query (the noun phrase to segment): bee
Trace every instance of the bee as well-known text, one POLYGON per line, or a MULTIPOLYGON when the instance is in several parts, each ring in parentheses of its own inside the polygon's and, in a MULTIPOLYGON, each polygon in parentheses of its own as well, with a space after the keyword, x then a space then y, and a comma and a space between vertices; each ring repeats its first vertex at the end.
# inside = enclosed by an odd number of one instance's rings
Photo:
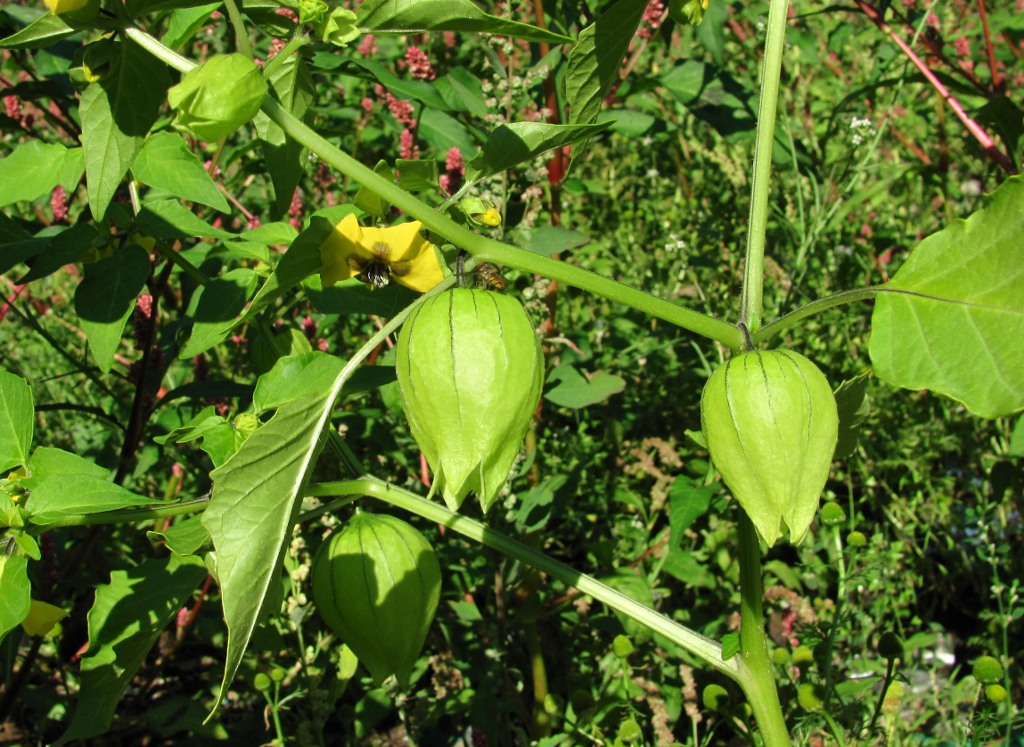
POLYGON ((484 262, 476 266, 475 271, 478 278, 484 285, 496 290, 504 290, 507 284, 507 280, 503 277, 497 267, 493 264, 484 262))
POLYGON ((381 289, 389 285, 392 277, 403 277, 411 271, 411 263, 407 261, 392 262, 390 257, 391 251, 389 244, 378 242, 371 247, 372 258, 368 260, 358 257, 351 256, 348 260, 350 267, 358 273, 356 277, 362 282, 369 284, 372 289, 381 289))

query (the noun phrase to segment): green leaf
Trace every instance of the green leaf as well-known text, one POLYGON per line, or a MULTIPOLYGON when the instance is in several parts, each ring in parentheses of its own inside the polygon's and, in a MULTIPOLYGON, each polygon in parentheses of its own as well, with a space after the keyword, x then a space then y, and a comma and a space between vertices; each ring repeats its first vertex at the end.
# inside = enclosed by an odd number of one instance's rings
POLYGON ((4 639, 8 633, 20 624, 29 614, 31 602, 31 585, 28 577, 27 566, 28 558, 22 555, 7 555, 0 552, 0 642, 4 639))
POLYGON ((434 86, 451 110, 461 112, 465 112, 482 119, 490 112, 486 104, 482 83, 472 72, 462 67, 455 67, 447 71, 444 76, 432 82, 434 86))
POLYGON ((320 247, 334 229, 335 223, 322 217, 314 216, 306 229, 301 232, 278 263, 274 271, 257 293, 242 321, 247 320, 308 277, 319 273, 322 265, 320 247))
POLYGON ((714 486, 698 486, 684 476, 678 476, 669 489, 669 498, 670 548, 676 548, 680 546, 683 534, 700 516, 707 512, 715 491, 714 486))
POLYGON ((376 33, 399 33, 404 35, 431 30, 437 31, 446 30, 496 34, 540 42, 559 43, 572 42, 571 38, 544 29, 486 14, 468 0, 369 0, 360 4, 357 10, 357 23, 362 29, 376 33))
POLYGON ((417 160, 397 159, 395 164, 400 186, 407 191, 412 192, 426 190, 437 190, 439 182, 439 173, 437 160, 417 160))
POLYGON ((566 97, 569 107, 569 124, 588 124, 594 122, 609 91, 620 79, 621 64, 648 4, 647 0, 619 0, 610 9, 601 14, 595 22, 581 31, 577 42, 569 53, 565 78, 566 97))
POLYGON ((5 473, 14 468, 23 465, 28 465, 35 417, 33 395, 31 388, 25 379, 0 368, 0 473, 5 473))
POLYGON ((484 146, 466 165, 465 173, 467 181, 473 182, 495 175, 553 149, 583 141, 607 129, 611 123, 580 125, 555 125, 537 122, 518 122, 501 125, 492 132, 484 146))
POLYGON ((235 328, 247 302, 257 287, 258 277, 253 270, 246 268, 239 268, 226 273, 198 291, 199 295, 191 335, 179 354, 180 359, 188 359, 220 343, 235 328))
POLYGON ((696 37, 708 51, 716 65, 720 67, 725 64, 725 28, 728 15, 728 9, 725 3, 709 3, 704 13, 703 22, 696 28, 696 37))
MULTIPOLYGON (((305 170, 305 149, 294 140, 287 137, 283 130, 260 111, 253 120, 260 140, 267 170, 274 186, 274 212, 277 216, 287 214, 296 188, 305 170)), ((272 68, 268 83, 271 94, 276 98, 283 108, 299 120, 303 120, 315 100, 315 88, 306 63, 297 54, 281 61, 272 68)))
POLYGON ((1007 452, 1009 456, 1018 457, 1024 456, 1024 415, 1018 418, 1011 436, 1009 447, 1007 452))
POLYGON ((336 357, 319 351, 311 351, 300 355, 286 356, 278 360, 270 371, 259 377, 253 397, 253 409, 257 414, 266 412, 298 399, 315 395, 328 389, 340 373, 343 362, 336 357))
POLYGON ((235 238, 235 234, 213 227, 175 199, 155 199, 144 201, 142 209, 136 219, 136 225, 141 232, 148 236, 169 241, 188 238, 213 238, 230 239, 235 238))
POLYGON ((1020 260, 1020 238, 1024 217, 1024 177, 1010 177, 993 193, 984 208, 921 242, 875 300, 869 351, 877 376, 890 384, 914 390, 930 389, 960 401, 973 413, 991 419, 1024 409, 1024 306, 1024 264, 1020 260))
POLYGON ((528 236, 519 242, 522 246, 532 252, 547 256, 567 252, 584 245, 590 242, 590 237, 578 231, 552 226, 542 226, 531 231, 528 236))
POLYGON ((721 656, 723 661, 727 661, 740 652, 740 639, 738 633, 729 633, 722 636, 721 642, 722 648, 721 656))
POLYGON ((81 95, 82 140, 85 151, 85 167, 90 208, 95 219, 101 219, 121 182, 143 145, 150 128, 156 120, 170 81, 164 64, 125 37, 120 44, 120 59, 112 61, 112 71, 99 82, 89 85, 81 95))
MULTIPOLYGON (((391 205, 374 191, 362 185, 353 199, 354 206, 368 214, 382 219, 391 209, 391 205)), ((391 184, 395 184, 395 173, 385 160, 380 160, 373 169, 374 173, 387 181, 391 184)))
POLYGON ((23 201, 31 201, 48 194, 57 186, 67 184, 67 173, 77 170, 76 183, 84 169, 84 154, 82 148, 67 148, 63 145, 33 140, 19 146, 0 161, 0 207, 23 201))
POLYGON ((41 481, 34 489, 26 505, 30 513, 30 523, 39 526, 47 525, 67 516, 88 515, 130 507, 143 506, 166 505, 166 502, 140 496, 104 478, 85 474, 62 475, 55 474, 41 481))
POLYGON ((17 281, 21 284, 28 283, 46 277, 59 270, 68 264, 78 262, 86 251, 90 248, 102 245, 105 241, 91 224, 83 222, 62 230, 49 238, 44 248, 33 262, 30 270, 17 281))
POLYGON ((604 372, 597 372, 588 379, 584 378, 576 369, 567 364, 562 364, 554 369, 548 377, 548 381, 558 381, 558 385, 545 394, 544 398, 557 405, 574 409, 579 409, 604 402, 613 395, 622 391, 625 387, 625 381, 620 377, 604 372))
POLYGON ((336 390, 333 386, 314 395, 284 404, 269 422, 254 432, 228 461, 213 472, 213 494, 202 520, 212 539, 216 550, 216 573, 220 586, 228 639, 224 675, 217 701, 221 702, 242 661, 243 655, 277 578, 303 496, 305 485, 322 445, 321 436, 329 418, 336 390))
MULTIPOLYGON (((432 109, 439 110, 446 110, 448 106, 443 98, 433 84, 414 79, 401 78, 395 75, 382 64, 370 60, 358 59, 353 59, 346 61, 368 73, 375 80, 385 87, 391 93, 399 99, 416 99, 432 109)), ((351 74, 359 74, 354 69, 351 74)))
POLYGON ((150 273, 150 262, 148 252, 136 245, 131 245, 122 251, 85 267, 85 274, 75 293, 75 309, 97 364, 102 371, 109 372, 113 364, 114 356, 120 344, 124 326, 134 307, 134 303, 145 286, 150 273))
POLYGON ((178 521, 165 531, 147 531, 147 537, 154 542, 163 542, 170 551, 177 555, 194 555, 210 541, 209 535, 202 523, 200 514, 185 519, 178 521))
POLYGON ((44 479, 52 476, 63 477, 74 475, 82 475, 105 479, 109 476, 110 471, 91 460, 55 447, 40 446, 33 451, 30 462, 30 477, 23 482, 23 486, 33 491, 44 479))
POLYGON ((417 136, 439 152, 446 153, 451 147, 457 147, 462 153, 468 153, 476 149, 476 143, 465 126, 454 118, 439 110, 426 108, 420 114, 417 136))
POLYGON ((133 175, 140 181, 148 185, 159 188, 183 199, 207 205, 223 213, 228 213, 230 209, 227 201, 199 159, 188 147, 183 137, 174 133, 164 131, 155 133, 147 139, 132 166, 133 175))
POLYGON ((870 413, 870 407, 866 398, 867 386, 871 377, 871 372, 866 372, 851 379, 844 381, 835 392, 839 421, 838 443, 832 459, 842 459, 852 454, 855 449, 860 428, 864 421, 870 413))
POLYGON ((34 49, 43 48, 54 44, 64 38, 77 32, 78 30, 59 17, 50 13, 45 13, 24 28, 0 41, 0 48, 15 49, 34 49))
POLYGON ((111 571, 110 584, 98 587, 94 604, 88 615, 89 649, 81 664, 80 694, 70 726, 55 744, 62 745, 74 740, 84 740, 107 732, 121 696, 157 639, 208 574, 202 559, 172 555, 165 559, 148 559, 131 569, 111 571))
POLYGON ((175 50, 179 49, 192 39, 213 13, 223 5, 220 1, 195 7, 177 9, 170 13, 166 30, 161 40, 165 45, 175 50))

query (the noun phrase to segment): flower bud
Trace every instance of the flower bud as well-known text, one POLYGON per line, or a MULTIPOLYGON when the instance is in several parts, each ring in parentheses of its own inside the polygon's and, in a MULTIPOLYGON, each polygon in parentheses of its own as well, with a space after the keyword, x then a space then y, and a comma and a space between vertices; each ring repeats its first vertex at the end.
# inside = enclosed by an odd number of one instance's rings
POLYGON ((434 473, 434 489, 439 489, 448 507, 456 511, 471 490, 476 493, 485 512, 491 507, 504 486, 530 424, 541 393, 543 364, 539 341, 522 306, 515 299, 491 291, 456 288, 428 299, 412 313, 403 326, 397 346, 396 369, 404 407, 412 432, 434 473))
POLYGON ((213 56, 186 74, 179 83, 168 90, 168 102, 176 111, 174 127, 201 140, 212 142, 228 135, 255 116, 267 94, 267 84, 260 71, 253 61, 238 53, 213 56))
POLYGON ((704 387, 701 400, 701 419, 708 450, 717 469, 768 547, 788 530, 790 542, 799 543, 814 517, 829 472, 838 437, 838 409, 827 379, 810 360, 789 350, 751 351, 733 358, 713 373, 704 387))
POLYGON ((359 513, 318 552, 312 567, 312 595, 318 613, 360 660, 378 683, 393 673, 403 687, 408 684, 411 671, 421 651, 439 601, 441 580, 439 561, 429 542, 414 527, 393 516, 359 513))

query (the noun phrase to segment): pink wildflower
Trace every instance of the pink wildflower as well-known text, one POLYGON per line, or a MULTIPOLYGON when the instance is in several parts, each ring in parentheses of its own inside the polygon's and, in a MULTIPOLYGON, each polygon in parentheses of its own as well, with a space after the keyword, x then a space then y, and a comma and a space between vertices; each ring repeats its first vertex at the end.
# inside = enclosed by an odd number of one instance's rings
POLYGON ((400 100, 395 97, 389 92, 384 96, 388 107, 394 117, 399 124, 407 126, 414 124, 414 107, 411 101, 404 100, 400 100))
POLYGON ((405 61, 408 66, 410 75, 414 78, 422 80, 434 80, 435 74, 429 59, 426 53, 416 46, 410 46, 407 50, 405 56, 405 61))
POLYGON ((408 160, 417 159, 419 156, 419 150, 415 143, 415 138, 411 129, 407 128, 402 131, 401 139, 400 158, 408 160))
POLYGON ((660 0, 651 0, 648 4, 642 17, 641 23, 636 33, 638 37, 646 39, 651 37, 660 25, 664 16, 665 6, 660 0))
POLYGON ((303 205, 301 190, 297 186, 296 188, 290 205, 289 212, 290 217, 289 222, 297 230, 301 230, 302 223, 301 216, 303 205))
POLYGON ((66 193, 63 187, 58 185, 51 193, 51 208, 54 222, 63 222, 66 218, 68 214, 67 197, 66 193))
POLYGON ((376 37, 371 34, 367 34, 362 39, 358 48, 358 53, 366 59, 375 55, 377 51, 376 37))
POLYGON ((14 120, 20 121, 22 118, 22 110, 20 100, 16 95, 8 95, 4 97, 4 102, 7 116, 14 120))
POLYGON ((361 106, 364 111, 368 113, 373 111, 375 103, 372 99, 368 97, 364 97, 361 101, 361 106))
POLYGON ((261 222, 258 216, 253 215, 248 219, 247 226, 247 230, 252 230, 261 226, 261 222))

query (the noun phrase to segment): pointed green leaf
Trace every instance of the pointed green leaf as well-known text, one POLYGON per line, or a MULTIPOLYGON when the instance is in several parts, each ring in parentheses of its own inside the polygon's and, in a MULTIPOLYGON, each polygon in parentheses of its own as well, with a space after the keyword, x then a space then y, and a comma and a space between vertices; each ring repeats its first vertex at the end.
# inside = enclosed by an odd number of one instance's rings
POLYGON ((238 323, 238 319, 258 284, 258 277, 252 269, 240 268, 231 271, 213 281, 199 291, 199 298, 195 313, 193 328, 188 341, 183 347, 179 356, 182 360, 190 358, 222 342, 238 323))
POLYGON ((55 447, 40 446, 33 451, 30 462, 30 477, 23 482, 24 487, 32 490, 45 479, 52 476, 84 475, 104 479, 109 476, 110 471, 91 460, 55 447))
POLYGON ((122 251, 85 268, 85 276, 75 292, 75 308, 97 364, 103 372, 108 372, 112 368, 114 356, 120 343, 125 324, 134 307, 134 303, 146 284, 150 271, 149 253, 137 245, 131 245, 122 251))
MULTIPOLYGON (((292 201, 295 190, 305 170, 305 149, 294 140, 287 137, 282 129, 261 112, 253 119, 261 145, 267 169, 274 186, 274 212, 278 215, 286 214, 292 201)), ((281 61, 273 67, 267 82, 271 93, 285 110, 301 121, 315 101, 315 89, 307 64, 297 55, 281 61)))
POLYGON ((147 139, 132 166, 133 175, 140 181, 148 185, 162 189, 180 198, 210 206, 223 213, 228 213, 230 209, 227 201, 199 159, 188 147, 184 137, 171 132, 163 131, 154 134, 147 139))
POLYGON ((136 226, 146 235, 171 241, 192 237, 229 239, 236 237, 232 233, 213 227, 175 199, 153 199, 144 201, 142 210, 136 218, 136 226))
POLYGON ((1021 228, 1024 224, 1024 177, 1010 177, 993 193, 984 208, 923 240, 893 277, 875 301, 869 350, 877 377, 893 385, 916 390, 929 388, 963 403, 972 413, 992 419, 1024 409, 1024 311, 1024 265, 1020 257, 1021 228))
POLYGON ((48 194, 57 186, 65 184, 67 173, 78 167, 78 179, 84 167, 82 148, 69 149, 62 145, 34 140, 19 146, 0 161, 0 207, 23 201, 31 201, 48 194))
POLYGON ((164 64, 125 37, 120 44, 120 59, 114 61, 111 72, 99 82, 89 85, 81 95, 82 140, 85 151, 85 167, 90 207, 94 218, 101 219, 121 182, 142 147, 150 128, 156 120, 170 81, 164 64))
POLYGON ((466 165, 465 173, 467 181, 476 181, 502 172, 550 150, 583 141, 607 129, 611 123, 579 125, 555 125, 537 122, 517 122, 499 126, 492 132, 484 146, 466 165))
POLYGON ((54 44, 62 39, 75 33, 77 29, 70 25, 58 16, 48 13, 44 13, 26 27, 0 41, 0 48, 15 49, 34 49, 43 48, 54 44))
POLYGON ((669 548, 674 549, 679 547, 685 530, 691 526, 696 519, 706 513, 716 489, 713 485, 699 486, 684 476, 678 476, 669 489, 669 513, 670 533, 669 548))
POLYGON ((31 598, 31 587, 27 571, 28 558, 23 555, 7 555, 0 552, 0 642, 26 618, 30 610, 31 598))
POLYGON ((218 700, 222 700, 237 671, 257 623, 266 605, 276 582, 309 474, 321 447, 321 437, 337 392, 337 385, 314 396, 284 404, 269 422, 254 432, 228 461, 212 473, 214 487, 210 503, 202 520, 214 543, 216 554, 216 568, 228 636, 225 669, 218 700))
POLYGON ((81 664, 80 694, 70 726, 55 744, 59 745, 100 735, 107 731, 121 696, 161 633, 175 617, 207 574, 204 563, 197 557, 172 555, 165 559, 147 559, 132 569, 111 571, 110 584, 98 587, 94 604, 88 615, 89 649, 81 664))
POLYGON ((28 283, 48 276, 56 272, 68 264, 78 262, 89 248, 100 246, 107 240, 102 239, 94 226, 83 222, 66 229, 58 229, 58 233, 51 236, 28 272, 17 281, 21 284, 28 283))
POLYGON ((310 221, 309 226, 298 235, 254 298, 242 321, 247 320, 292 288, 310 276, 319 273, 322 262, 320 254, 320 247, 334 229, 334 222, 315 216, 310 221))
POLYGON ((18 466, 28 465, 34 426, 34 407, 32 390, 26 380, 0 368, 0 475, 18 466))
MULTIPOLYGON (((278 360, 270 371, 260 377, 252 397, 255 413, 263 413, 279 407, 291 401, 305 397, 312 396, 329 388, 340 373, 342 362, 339 358, 319 351, 312 351, 298 355, 287 356, 278 360)), ((351 391, 346 384, 346 392, 351 391)))
POLYGON ((870 407, 866 395, 871 373, 865 372, 849 380, 843 381, 835 392, 835 396, 839 418, 838 444, 832 459, 842 459, 852 454, 855 449, 860 428, 870 411, 870 407))
POLYGON ((201 521, 201 514, 178 521, 165 531, 147 531, 147 537, 154 542, 163 542, 170 551, 177 555, 194 555, 210 541, 209 535, 201 521))
POLYGON ((448 30, 495 34, 540 42, 558 43, 571 42, 571 38, 544 29, 486 14, 468 0, 369 0, 360 4, 357 10, 357 23, 363 29, 377 33, 398 33, 405 34, 431 30, 448 30))
POLYGON ((104 478, 84 474, 64 475, 56 474, 41 481, 33 490, 26 505, 31 514, 30 520, 33 525, 46 525, 68 516, 95 514, 127 507, 165 505, 165 502, 138 495, 104 478))
POLYGON ((581 32, 578 41, 569 54, 565 80, 566 97, 569 105, 569 124, 588 124, 594 122, 609 91, 620 79, 621 64, 648 4, 647 0, 619 0, 610 9, 601 14, 596 21, 581 32))
POLYGON ((549 382, 558 381, 558 385, 544 395, 545 399, 563 407, 578 409, 601 403, 625 389, 625 381, 620 377, 604 372, 597 372, 587 380, 571 365, 563 364, 552 371, 548 378, 549 382))

